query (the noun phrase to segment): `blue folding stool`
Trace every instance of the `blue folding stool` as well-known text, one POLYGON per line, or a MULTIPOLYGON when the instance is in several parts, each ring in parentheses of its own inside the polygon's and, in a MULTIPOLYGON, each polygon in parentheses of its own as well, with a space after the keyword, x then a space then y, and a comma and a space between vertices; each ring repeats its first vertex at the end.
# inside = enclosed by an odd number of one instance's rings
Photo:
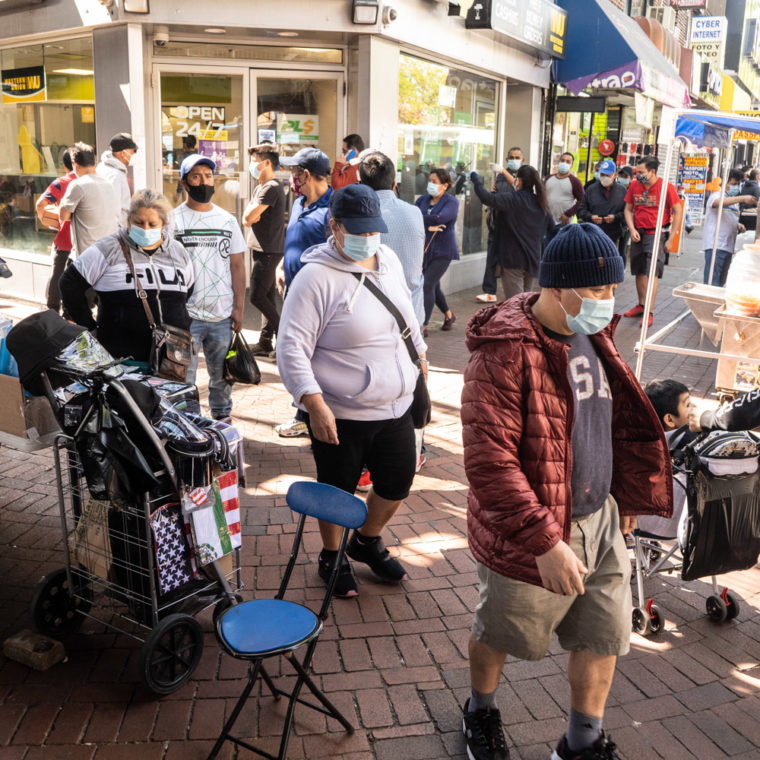
POLYGON ((289 559, 276 598, 248 601, 229 608, 216 621, 216 634, 222 648, 235 658, 250 661, 248 681, 209 756, 209 760, 215 758, 226 740, 272 760, 284 760, 290 735, 296 702, 300 703, 334 718, 351 734, 354 728, 328 699, 310 677, 308 672, 318 639, 328 612, 350 531, 363 525, 367 516, 366 503, 353 495, 329 485, 312 482, 296 482, 289 487, 286 498, 290 509, 300 514, 289 559), (307 515, 342 526, 343 530, 337 557, 321 607, 317 614, 303 605, 285 600, 284 596, 298 556, 307 515), (283 728, 279 752, 276 756, 230 734, 233 726, 260 675, 276 699, 286 695, 289 701, 283 728), (296 669, 297 677, 291 692, 278 689, 262 665, 264 659, 282 656, 296 669), (304 683, 321 705, 299 697, 304 683), (300 662, 294 652, 306 644, 306 651, 300 662))

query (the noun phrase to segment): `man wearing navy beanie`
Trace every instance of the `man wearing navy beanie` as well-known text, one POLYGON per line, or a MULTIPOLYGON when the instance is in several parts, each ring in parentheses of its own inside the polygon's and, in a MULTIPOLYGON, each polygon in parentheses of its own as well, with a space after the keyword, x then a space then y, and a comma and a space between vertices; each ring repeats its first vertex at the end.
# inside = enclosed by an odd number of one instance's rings
POLYGON ((526 660, 542 660, 554 632, 569 655, 568 674, 571 698, 568 729, 552 754, 552 760, 616 760, 614 745, 601 726, 617 657, 628 653, 631 627, 630 564, 622 534, 632 529, 638 514, 672 514, 672 482, 669 453, 656 413, 613 343, 615 287, 624 279, 624 265, 615 245, 595 225, 584 223, 563 227, 547 247, 539 268, 540 293, 524 293, 475 314, 467 327, 467 345, 471 353, 461 397, 465 466, 470 488, 468 498, 468 537, 480 578, 480 596, 469 645, 472 694, 464 705, 463 726, 470 760, 505 760, 509 756, 495 695, 507 654, 526 660))

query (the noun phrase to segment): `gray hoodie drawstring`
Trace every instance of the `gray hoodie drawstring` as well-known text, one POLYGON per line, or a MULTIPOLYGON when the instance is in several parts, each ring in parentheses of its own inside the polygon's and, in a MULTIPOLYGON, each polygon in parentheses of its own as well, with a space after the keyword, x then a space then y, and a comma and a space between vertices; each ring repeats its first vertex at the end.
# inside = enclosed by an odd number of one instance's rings
POLYGON ((357 286, 350 299, 348 303, 347 310, 351 312, 354 303, 363 285, 366 277, 366 273, 362 273, 357 286))

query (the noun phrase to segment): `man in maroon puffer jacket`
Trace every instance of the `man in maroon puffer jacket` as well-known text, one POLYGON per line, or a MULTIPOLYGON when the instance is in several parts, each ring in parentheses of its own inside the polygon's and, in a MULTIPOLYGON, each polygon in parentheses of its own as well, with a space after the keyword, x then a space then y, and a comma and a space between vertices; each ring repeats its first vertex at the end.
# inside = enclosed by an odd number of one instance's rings
POLYGON ((570 723, 552 756, 553 760, 613 760, 618 757, 601 727, 617 656, 628 653, 631 622, 630 563, 622 534, 633 528, 637 514, 671 514, 673 497, 669 452, 656 413, 613 343, 615 286, 624 279, 624 264, 615 246, 596 226, 584 223, 564 227, 547 247, 539 269, 540 294, 526 293, 477 313, 468 324, 467 344, 472 354, 465 374, 462 407, 465 466, 470 488, 468 504, 469 544, 479 567, 480 597, 469 647, 472 694, 465 704, 463 725, 470 760, 504 760, 509 754, 494 697, 507 653, 522 659, 539 660, 545 655, 553 632, 570 655, 568 669, 571 693, 570 723))

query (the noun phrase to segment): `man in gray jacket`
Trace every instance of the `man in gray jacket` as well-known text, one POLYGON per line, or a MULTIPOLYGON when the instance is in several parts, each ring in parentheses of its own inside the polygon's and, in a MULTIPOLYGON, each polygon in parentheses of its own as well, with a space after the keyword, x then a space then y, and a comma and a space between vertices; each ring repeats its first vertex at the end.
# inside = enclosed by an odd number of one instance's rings
POLYGON ((103 153, 96 170, 98 175, 107 180, 111 185, 118 203, 117 222, 119 226, 125 226, 132 193, 129 185, 127 168, 137 150, 137 145, 129 133, 120 133, 113 136, 110 141, 110 149, 103 153))

